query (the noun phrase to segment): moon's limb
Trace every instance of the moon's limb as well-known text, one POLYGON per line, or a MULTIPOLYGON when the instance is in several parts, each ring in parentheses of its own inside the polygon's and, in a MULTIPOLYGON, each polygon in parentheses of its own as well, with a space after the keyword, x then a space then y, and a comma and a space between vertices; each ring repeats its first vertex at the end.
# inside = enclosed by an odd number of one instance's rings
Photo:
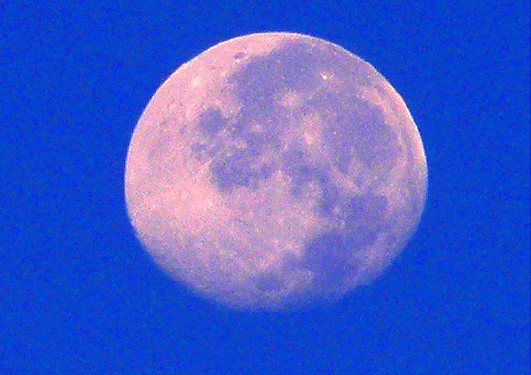
POLYGON ((167 273, 202 295, 235 308, 277 308, 302 305, 317 300, 335 300, 357 286, 368 282, 381 273, 403 248, 418 224, 426 200, 427 178, 426 160, 420 136, 406 105, 393 88, 372 66, 340 47, 316 38, 290 33, 263 33, 236 38, 213 47, 181 67, 156 91, 135 129, 128 152, 125 180, 126 202, 131 221, 144 247, 167 273))

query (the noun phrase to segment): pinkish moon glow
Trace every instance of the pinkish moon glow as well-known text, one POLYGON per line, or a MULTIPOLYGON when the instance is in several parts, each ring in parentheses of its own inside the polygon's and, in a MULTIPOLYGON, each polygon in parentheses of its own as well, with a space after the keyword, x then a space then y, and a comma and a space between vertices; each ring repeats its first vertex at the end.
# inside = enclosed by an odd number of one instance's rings
POLYGON ((136 126, 128 151, 125 175, 125 191, 128 213, 139 239, 146 250, 166 273, 201 296, 236 309, 264 309, 299 308, 309 304, 334 301, 355 288, 371 281, 383 271, 403 249, 418 225, 426 197, 427 183, 426 159, 418 130, 403 100, 386 80, 369 64, 338 46, 320 39, 293 33, 262 33, 235 38, 212 47, 181 67, 157 90, 136 126))

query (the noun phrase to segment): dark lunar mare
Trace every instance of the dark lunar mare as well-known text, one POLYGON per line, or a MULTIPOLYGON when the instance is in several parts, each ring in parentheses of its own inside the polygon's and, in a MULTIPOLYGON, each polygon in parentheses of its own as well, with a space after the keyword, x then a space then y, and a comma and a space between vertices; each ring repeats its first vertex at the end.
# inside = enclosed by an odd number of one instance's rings
MULTIPOLYGON (((192 145, 192 153, 198 159, 213 160, 211 167, 214 183, 225 193, 237 186, 256 188, 261 180, 269 178, 275 166, 257 160, 264 150, 279 150, 282 146, 282 136, 291 131, 289 126, 296 126, 296 119, 304 115, 304 110, 290 110, 279 104, 277 95, 282 92, 312 93, 305 107, 318 108, 320 113, 325 113, 326 129, 323 136, 334 159, 334 165, 342 174, 348 174, 348 166, 354 155, 370 168, 381 166, 380 174, 385 175, 394 164, 398 151, 394 147, 397 136, 385 122, 381 110, 369 103, 358 98, 355 91, 348 90, 349 95, 338 95, 328 91, 313 92, 322 80, 320 71, 334 67, 333 74, 343 77, 354 86, 370 82, 365 74, 361 74, 361 64, 352 64, 352 57, 334 46, 318 46, 298 41, 288 41, 268 55, 255 57, 227 79, 235 87, 234 92, 241 102, 247 103, 238 114, 230 118, 224 118, 218 108, 210 107, 200 115, 197 124, 204 137, 204 141, 192 145), (259 124, 260 130, 252 129, 255 124, 259 124), (242 149, 239 141, 243 141, 246 146, 242 149), (333 51, 320 51, 327 48, 333 51)), ((294 194, 302 181, 295 181, 294 194)))
POLYGON ((192 145, 192 154, 199 160, 212 160, 211 169, 214 184, 223 192, 230 192, 236 185, 256 189, 260 181, 268 179, 274 169, 274 165, 259 161, 258 157, 266 150, 280 150, 282 136, 288 131, 294 116, 279 104, 274 95, 283 90, 296 90, 300 92, 310 92, 318 79, 316 66, 317 62, 304 43, 290 42, 265 57, 255 57, 241 69, 233 74, 228 80, 235 86, 234 92, 242 102, 248 103, 234 118, 224 118, 218 108, 210 107, 199 116, 197 125, 205 140, 192 145), (253 124, 260 124, 260 131, 253 130, 253 124), (245 142, 246 148, 239 148, 239 140, 245 142))
MULTIPOLYGON (((386 175, 393 166, 399 151, 393 148, 396 143, 396 133, 386 124, 380 109, 358 98, 355 92, 342 96, 327 91, 312 93, 322 80, 319 68, 335 68, 332 73, 343 77, 355 87, 370 83, 360 65, 352 64, 352 59, 334 46, 318 47, 334 49, 333 62, 329 53, 320 53, 317 47, 298 41, 291 41, 266 56, 255 57, 227 80, 235 87, 234 92, 245 105, 234 117, 224 118, 219 108, 209 107, 199 117, 196 124, 204 139, 192 145, 192 156, 201 161, 211 161, 210 168, 214 183, 222 193, 229 193, 237 186, 257 189, 260 182, 268 179, 277 168, 291 177, 292 185, 291 194, 294 199, 299 199, 307 184, 312 183, 320 187, 322 195, 314 208, 317 214, 337 223, 343 222, 341 229, 322 234, 307 241, 302 259, 284 259, 284 271, 302 269, 312 271, 314 290, 326 297, 340 292, 344 283, 358 271, 353 255, 374 244, 378 234, 386 227, 384 213, 388 205, 387 198, 382 195, 345 196, 340 187, 333 183, 329 175, 330 165, 316 165, 314 160, 300 145, 301 140, 293 139, 287 151, 281 151, 281 139, 304 113, 288 109, 279 104, 278 93, 292 91, 314 94, 305 106, 318 108, 320 113, 329 114, 323 135, 327 147, 333 154, 333 166, 346 176, 349 172, 349 164, 354 156, 371 169, 379 165, 381 175, 386 175), (265 150, 277 152, 276 156, 266 161, 259 159, 265 150), (253 130, 254 124, 259 124, 260 130, 253 130)), ((264 292, 280 290, 285 284, 274 272, 255 277, 255 287, 264 292)))
POLYGON ((313 272, 314 276, 313 282, 315 287, 320 290, 327 291, 336 289, 342 285, 347 275, 355 269, 348 263, 351 259, 352 252, 342 235, 334 232, 330 232, 319 236, 311 241, 306 246, 304 255, 300 262, 300 266, 313 272))

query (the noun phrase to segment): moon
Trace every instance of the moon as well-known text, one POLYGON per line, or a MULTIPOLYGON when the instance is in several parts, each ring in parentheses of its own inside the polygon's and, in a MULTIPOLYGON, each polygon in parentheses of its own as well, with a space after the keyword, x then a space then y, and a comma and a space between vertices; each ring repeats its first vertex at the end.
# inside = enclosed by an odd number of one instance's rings
POLYGON ((317 304, 335 302, 354 289, 375 279, 402 251, 417 227, 425 204, 427 188, 427 164, 419 132, 403 100, 388 82, 368 63, 339 46, 321 39, 300 34, 275 32, 246 35, 223 42, 205 51, 176 70, 154 94, 135 128, 128 151, 125 172, 125 195, 128 215, 142 245, 161 269, 200 296, 236 310, 261 310, 298 309, 317 304))

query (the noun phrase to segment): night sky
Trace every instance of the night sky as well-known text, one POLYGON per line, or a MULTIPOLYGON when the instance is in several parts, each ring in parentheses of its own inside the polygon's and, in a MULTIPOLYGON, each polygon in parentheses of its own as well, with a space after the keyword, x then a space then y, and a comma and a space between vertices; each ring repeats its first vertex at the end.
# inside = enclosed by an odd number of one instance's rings
POLYGON ((529 223, 530 62, 529 3, 524 1, 393 2, 319 1, 244 1, 218 2, 63 2, 0 2, 0 182, 0 374, 530 374, 530 234, 529 223), (195 297, 160 271, 140 246, 125 211, 123 182, 126 152, 134 127, 153 93, 175 69, 209 47, 232 37, 263 31, 289 31, 307 34, 337 43, 374 65, 404 98, 418 126, 427 155, 429 175, 428 202, 417 232, 392 266, 372 284, 356 290, 334 305, 296 312, 256 313, 235 312, 195 297))

